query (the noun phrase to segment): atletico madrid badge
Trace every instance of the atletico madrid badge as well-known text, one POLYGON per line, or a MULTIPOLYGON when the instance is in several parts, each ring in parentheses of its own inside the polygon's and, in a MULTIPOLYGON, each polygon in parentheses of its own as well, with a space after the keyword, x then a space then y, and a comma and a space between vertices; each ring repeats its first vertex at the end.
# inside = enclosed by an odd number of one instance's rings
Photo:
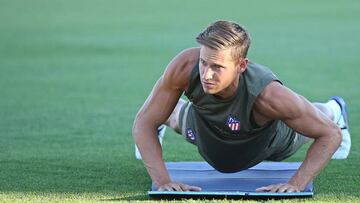
POLYGON ((240 129, 240 121, 233 117, 234 116, 229 115, 229 116, 227 120, 227 124, 229 128, 233 131, 239 131, 240 129))
POLYGON ((192 129, 190 128, 189 127, 186 131, 186 134, 187 138, 193 141, 195 141, 195 135, 192 129))

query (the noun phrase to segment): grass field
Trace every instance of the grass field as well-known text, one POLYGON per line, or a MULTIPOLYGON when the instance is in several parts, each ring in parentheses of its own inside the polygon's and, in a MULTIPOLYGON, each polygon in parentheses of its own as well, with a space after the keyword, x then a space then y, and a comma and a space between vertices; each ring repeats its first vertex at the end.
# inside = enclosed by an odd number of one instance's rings
MULTIPOLYGON (((134 159, 131 129, 134 116, 171 58, 184 48, 197 46, 194 37, 211 22, 218 19, 225 19, 240 22, 249 30, 253 41, 250 51, 250 59, 270 67, 282 80, 289 87, 313 101, 326 101, 329 96, 340 95, 347 100, 353 143, 352 152, 347 160, 332 161, 315 181, 315 198, 307 200, 288 200, 284 202, 360 202, 360 126, 360 93, 358 88, 360 71, 360 1, 308 1, 304 2, 280 1, 207 1, 142 1, 138 0, 114 1, 78 1, 62 0, 42 1, 0 0, 0 202, 91 202, 136 200, 150 201, 146 194, 151 182, 141 162, 134 159)), ((165 161, 201 160, 196 149, 169 130, 164 141, 165 161)), ((306 149, 302 149, 289 161, 301 161, 306 149)))

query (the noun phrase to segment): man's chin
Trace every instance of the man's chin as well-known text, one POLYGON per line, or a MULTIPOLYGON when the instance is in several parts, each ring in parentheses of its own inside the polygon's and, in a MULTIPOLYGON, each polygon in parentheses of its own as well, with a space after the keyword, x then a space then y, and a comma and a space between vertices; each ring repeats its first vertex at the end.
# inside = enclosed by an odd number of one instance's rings
POLYGON ((209 89, 203 88, 204 93, 207 94, 215 94, 219 92, 213 89, 209 89))

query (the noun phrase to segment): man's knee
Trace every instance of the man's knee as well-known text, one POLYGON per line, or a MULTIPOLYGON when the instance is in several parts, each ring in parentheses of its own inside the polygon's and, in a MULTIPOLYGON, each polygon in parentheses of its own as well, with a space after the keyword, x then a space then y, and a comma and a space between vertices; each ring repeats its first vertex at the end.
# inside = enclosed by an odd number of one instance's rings
POLYGON ((178 133, 181 134, 181 132, 179 124, 179 120, 180 112, 182 108, 185 103, 185 101, 184 100, 180 98, 172 113, 171 114, 165 124, 171 128, 178 133))

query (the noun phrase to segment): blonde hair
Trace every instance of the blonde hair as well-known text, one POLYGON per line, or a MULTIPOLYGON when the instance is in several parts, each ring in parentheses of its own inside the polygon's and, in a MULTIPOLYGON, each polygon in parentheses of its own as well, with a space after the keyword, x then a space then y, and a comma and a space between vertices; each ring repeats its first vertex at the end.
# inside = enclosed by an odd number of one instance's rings
POLYGON ((226 21, 216 21, 208 26, 207 28, 196 37, 196 41, 200 44, 216 50, 221 50, 225 49, 232 48, 232 57, 235 61, 239 62, 241 59, 246 58, 249 47, 251 42, 250 37, 247 31, 240 25, 234 22, 226 21))

